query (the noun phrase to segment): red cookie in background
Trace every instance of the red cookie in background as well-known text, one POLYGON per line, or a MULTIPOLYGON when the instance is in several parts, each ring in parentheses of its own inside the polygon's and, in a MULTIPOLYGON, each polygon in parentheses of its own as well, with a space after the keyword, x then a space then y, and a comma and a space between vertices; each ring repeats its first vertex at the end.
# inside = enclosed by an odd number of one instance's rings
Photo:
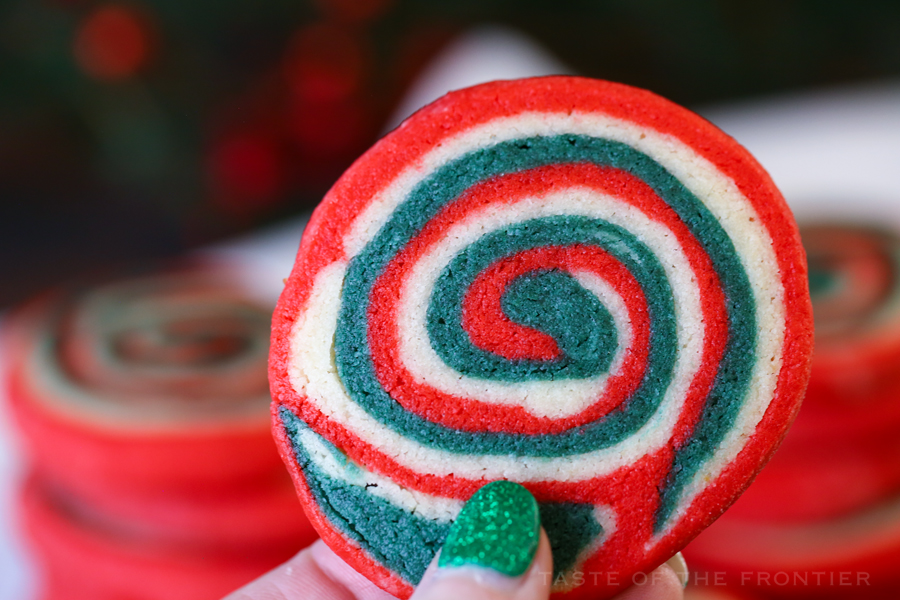
POLYGON ((554 554, 556 595, 569 598, 609 598, 620 589, 589 573, 617 572, 621 583, 660 564, 686 544, 736 499, 776 448, 797 411, 808 379, 812 329, 805 258, 791 214, 768 175, 742 147, 707 121, 647 91, 573 76, 487 83, 449 94, 415 114, 356 161, 328 193, 306 228, 295 266, 275 311, 270 365, 275 435, 307 512, 325 542, 351 565, 393 595, 409 597, 465 500, 484 484, 501 478, 521 483, 536 496, 554 554))
POLYGON ((80 489, 78 494, 47 484, 51 491, 77 505, 83 514, 92 515, 114 527, 123 534, 152 543, 176 545, 186 550, 193 548, 202 553, 211 549, 246 553, 282 551, 289 555, 310 544, 318 537, 299 505, 293 485, 285 473, 275 473, 270 481, 257 480, 251 485, 236 486, 232 489, 192 490, 188 493, 165 488, 152 492, 91 494, 91 490, 80 489))
POLYGON ((900 560, 900 498, 894 498, 838 518, 806 523, 768 523, 736 517, 729 512, 696 538, 684 551, 688 563, 695 572, 719 572, 729 584, 759 591, 766 596, 781 598, 851 598, 855 600, 896 598, 900 583, 897 565, 900 560))
POLYGON ((196 548, 163 543, 154 543, 120 530, 114 525, 83 513, 78 506, 51 492, 37 479, 32 476, 23 490, 20 508, 30 544, 40 563, 42 598, 48 600, 217 600, 263 574, 289 558, 296 550, 278 549, 246 551, 208 549, 199 553, 196 548))
MULTIPOLYGON (((766 524, 812 522, 841 517, 886 500, 897 493, 900 486, 900 440, 896 434, 887 434, 865 438, 845 438, 830 436, 819 439, 808 439, 792 429, 776 454, 747 490, 728 512, 728 515, 766 524)), ((806 404, 795 422, 802 423, 806 404)))
POLYGON ((702 585, 689 584, 684 592, 684 600, 762 600, 760 597, 749 594, 745 589, 735 589, 735 587, 727 585, 721 577, 717 582, 715 573, 700 572, 692 575, 693 580, 699 579, 704 582, 702 585))
POLYGON ((729 514, 740 518, 769 522, 811 522, 843 517, 865 510, 900 493, 900 358, 900 238, 877 227, 835 223, 801 227, 801 235, 809 257, 811 294, 815 316, 816 342, 810 383, 805 403, 788 437, 774 458, 729 514))
POLYGON ((248 288, 241 272, 224 263, 204 263, 54 291, 15 311, 4 324, 10 362, 7 382, 10 402, 29 452, 32 472, 22 496, 29 537, 43 571, 47 598, 215 600, 281 563, 318 537, 299 506, 291 480, 284 472, 270 432, 266 370, 270 308, 248 288))
POLYGON ((237 278, 224 267, 198 267, 48 294, 13 313, 7 324, 9 351, 8 395, 34 465, 46 477, 72 491, 90 497, 178 490, 183 494, 273 478, 280 467, 263 408, 269 401, 264 365, 267 355, 269 309, 241 288, 237 278))
POLYGON ((860 225, 823 224, 802 228, 802 239, 809 258, 811 290, 815 313, 816 346, 808 396, 810 402, 808 410, 842 412, 846 417, 855 412, 880 413, 886 410, 894 420, 892 424, 900 424, 896 399, 900 394, 900 238, 887 230, 860 225))

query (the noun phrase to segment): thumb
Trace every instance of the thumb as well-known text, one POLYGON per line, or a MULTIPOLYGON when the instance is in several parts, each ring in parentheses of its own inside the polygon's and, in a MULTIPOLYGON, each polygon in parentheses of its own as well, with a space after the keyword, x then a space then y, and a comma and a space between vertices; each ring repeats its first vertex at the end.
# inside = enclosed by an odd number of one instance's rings
POLYGON ((541 527, 538 506, 531 494, 521 485, 506 481, 495 481, 481 488, 465 505, 450 530, 443 547, 428 569, 410 600, 545 600, 549 598, 552 568, 552 556, 548 539, 541 527))

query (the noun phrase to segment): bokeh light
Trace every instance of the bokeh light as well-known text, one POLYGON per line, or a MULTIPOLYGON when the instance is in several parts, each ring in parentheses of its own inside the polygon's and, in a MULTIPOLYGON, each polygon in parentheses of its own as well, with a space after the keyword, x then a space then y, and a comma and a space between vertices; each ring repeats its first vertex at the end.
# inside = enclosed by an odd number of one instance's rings
POLYGON ((75 60, 82 70, 92 77, 102 80, 117 80, 131 77, 146 64, 150 58, 152 35, 149 22, 144 14, 130 7, 119 5, 107 5, 97 9, 85 18, 76 32, 73 49, 75 60))
POLYGON ((346 29, 329 23, 317 23, 299 30, 287 50, 284 68, 284 75, 290 87, 295 94, 304 100, 312 102, 331 102, 343 99, 356 93, 362 85, 366 72, 366 53, 361 40, 346 29))
POLYGON ((229 212, 240 214, 250 214, 271 204, 277 199, 284 183, 284 168, 277 142, 265 134, 249 133, 239 133, 220 141, 212 150, 210 157, 209 171, 217 205, 229 212))

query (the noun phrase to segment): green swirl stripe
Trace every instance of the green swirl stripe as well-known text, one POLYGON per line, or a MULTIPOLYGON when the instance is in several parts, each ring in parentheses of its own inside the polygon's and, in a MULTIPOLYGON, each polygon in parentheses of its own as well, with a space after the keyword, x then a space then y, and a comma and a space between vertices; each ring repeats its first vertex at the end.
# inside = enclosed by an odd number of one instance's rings
MULTIPOLYGON (((628 232, 604 221, 577 216, 557 216, 524 222, 489 234, 455 257, 438 279, 429 308, 428 326, 435 350, 449 365, 462 371, 471 370, 489 379, 491 368, 502 369, 505 362, 515 368, 528 368, 528 379, 562 379, 588 376, 605 371, 616 349, 613 319, 605 309, 598 314, 609 321, 591 321, 592 311, 584 311, 578 302, 585 296, 602 307, 596 298, 566 274, 553 270, 527 282, 531 293, 512 316, 527 325, 534 325, 555 336, 564 352, 560 360, 543 363, 536 361, 506 361, 472 345, 461 325, 462 298, 475 276, 498 258, 537 247, 581 244, 603 247, 630 271, 647 295, 650 320, 654 325, 650 333, 648 363, 640 386, 629 400, 627 410, 613 412, 605 422, 572 430, 574 435, 557 435, 560 445, 577 454, 587 434, 597 440, 605 433, 608 443, 615 443, 639 428, 660 403, 672 378, 677 352, 674 299, 663 268, 651 251, 628 232), (559 287, 550 285, 561 281, 573 287, 562 291, 578 293, 567 297, 559 295, 559 287), (539 308, 546 304, 555 305, 544 314, 522 309, 539 308), (547 328, 547 314, 559 313, 549 320, 552 328, 547 328), (603 432, 603 428, 615 429, 617 433, 603 432), (600 338, 592 344, 591 334, 600 338), (574 315, 583 320, 568 321, 574 315)), ((509 375, 520 375, 511 369, 509 375)))
POLYGON ((428 310, 427 325, 433 348, 448 366, 468 376, 508 381, 576 379, 590 378, 606 372, 617 348, 617 333, 612 316, 593 293, 585 289, 569 274, 553 269, 534 273, 515 279, 502 296, 503 313, 516 322, 551 335, 561 349, 561 358, 551 361, 526 360, 510 361, 475 346, 462 326, 462 306, 465 295, 478 275, 500 259, 531 249, 552 246, 592 245, 605 248, 633 274, 649 298, 650 321, 660 324, 661 330, 651 332, 651 345, 658 353, 649 362, 664 365, 649 380, 669 381, 675 356, 674 301, 662 266, 651 252, 633 235, 621 228, 605 222, 577 216, 556 216, 519 223, 488 234, 468 247, 450 262, 436 282, 428 310))
MULTIPOLYGON (((441 293, 436 286, 430 305, 433 320, 431 333, 438 349, 450 356, 455 341, 466 336, 459 324, 461 295, 465 285, 493 255, 549 245, 591 245, 603 248, 629 269, 653 301, 648 303, 651 328, 648 363, 641 385, 628 401, 626 407, 612 412, 604 419, 552 435, 530 435, 486 432, 474 433, 455 430, 424 419, 393 401, 377 380, 371 359, 357 363, 357 370, 347 370, 343 348, 336 348, 340 376, 353 398, 365 403, 366 409, 405 435, 426 444, 463 454, 522 454, 534 456, 566 456, 616 444, 636 432, 659 405, 672 378, 677 352, 674 300, 663 268, 649 249, 628 232, 605 221, 575 216, 559 216, 531 221, 498 232, 482 241, 488 245, 486 255, 461 268, 462 281, 454 281, 441 293), (445 308, 449 309, 446 318, 435 312, 445 308), (527 236, 513 234, 527 227, 527 236), (504 242, 495 242, 507 233, 510 238, 504 242), (444 299, 441 294, 455 295, 456 299, 444 299)), ((544 371, 532 370, 529 374, 532 379, 555 375, 552 364, 544 371)), ((464 349, 456 349, 456 354, 450 357, 452 362, 469 364, 464 349)), ((452 262, 440 277, 445 281, 454 277, 452 262)), ((527 368, 532 365, 521 361, 510 361, 512 375, 516 367, 527 368)), ((594 359, 602 366, 610 361, 610 356, 599 356, 594 359)), ((555 370, 564 370, 572 361, 560 361, 555 370)), ((338 333, 347 324, 339 320, 338 333)), ((337 334, 336 345, 346 338, 337 334)), ((559 378, 571 377, 571 373, 563 372, 559 378)), ((343 293, 348 294, 349 275, 343 293)), ((472 248, 476 251, 484 246, 475 244, 472 248)), ((457 258, 465 263, 464 253, 457 258)), ((481 352, 472 345, 472 352, 481 352)))
POLYGON ((809 266, 808 277, 811 298, 815 301, 820 301, 840 291, 846 283, 843 277, 838 273, 821 265, 815 264, 811 261, 809 266))
MULTIPOLYGON (((598 421, 554 435, 530 435, 499 433, 471 433, 445 428, 404 410, 379 386, 368 346, 366 318, 371 288, 387 264, 438 211, 474 185, 489 178, 554 164, 587 163, 624 170, 648 184, 678 215, 701 245, 717 271, 726 298, 729 338, 715 381, 693 434, 679 451, 665 487, 658 522, 665 520, 681 490, 716 448, 731 426, 746 395, 756 358, 756 308, 751 286, 730 239, 709 210, 679 180, 646 155, 620 142, 580 135, 561 135, 514 140, 479 149, 453 160, 419 183, 368 245, 348 265, 335 339, 335 358, 339 374, 350 397, 376 419, 416 442, 460 454, 563 456, 609 446, 627 437, 649 419, 655 406, 630 402, 621 410, 598 421)), ((654 319, 653 330, 666 326, 654 319)))
MULTIPOLYGON (((556 360, 523 360, 511 361, 475 346, 462 326, 463 300, 478 275, 499 259, 525 250, 552 245, 567 245, 558 234, 567 232, 567 219, 556 218, 519 224, 487 235, 454 258, 435 283, 427 315, 427 324, 432 346, 446 364, 466 376, 510 381, 533 380, 578 379, 595 377, 608 369, 619 342, 613 318, 597 297, 583 287, 568 273, 555 269, 531 272, 514 280, 501 295, 502 312, 515 322, 549 334, 558 344, 561 354, 556 360)), ((592 242, 589 227, 584 227, 583 236, 592 242)))
MULTIPOLYGON (((309 428, 288 409, 281 407, 278 414, 290 439, 295 458, 302 471, 319 510, 327 519, 331 526, 356 543, 372 557, 411 584, 418 584, 427 567, 446 537, 450 523, 423 517, 370 493, 365 485, 356 481, 359 468, 324 438, 314 434, 344 468, 345 476, 330 475, 318 468, 301 441, 300 432, 309 428)), ((594 516, 594 507, 589 503, 539 503, 542 525, 547 532, 554 558, 553 579, 575 567, 578 555, 604 532, 594 516)))

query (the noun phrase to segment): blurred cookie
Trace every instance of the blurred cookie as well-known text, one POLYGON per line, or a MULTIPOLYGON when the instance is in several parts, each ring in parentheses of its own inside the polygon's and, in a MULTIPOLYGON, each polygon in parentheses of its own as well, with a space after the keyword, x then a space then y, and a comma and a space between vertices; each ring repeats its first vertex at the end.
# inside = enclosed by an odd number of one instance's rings
POLYGON ((884 230, 856 225, 825 224, 805 227, 800 232, 809 259, 811 291, 815 317, 816 345, 809 394, 812 407, 824 409, 827 405, 837 410, 863 410, 876 413, 883 404, 898 404, 894 399, 900 392, 900 238, 884 230))
POLYGON ((253 299, 225 269, 198 268, 135 278, 49 294, 13 314, 8 325, 11 363, 8 382, 10 400, 37 469, 69 489, 94 496, 142 490, 206 488, 273 476, 280 464, 269 432, 267 406, 270 399, 266 379, 269 309, 253 299))
POLYGON ((233 549, 227 551, 211 548, 199 552, 196 548, 149 541, 120 530, 111 524, 86 513, 63 497, 52 493, 37 478, 31 478, 23 490, 20 511, 30 544, 40 562, 41 582, 46 600, 218 600, 288 559, 294 551, 281 548, 249 552, 233 549))

